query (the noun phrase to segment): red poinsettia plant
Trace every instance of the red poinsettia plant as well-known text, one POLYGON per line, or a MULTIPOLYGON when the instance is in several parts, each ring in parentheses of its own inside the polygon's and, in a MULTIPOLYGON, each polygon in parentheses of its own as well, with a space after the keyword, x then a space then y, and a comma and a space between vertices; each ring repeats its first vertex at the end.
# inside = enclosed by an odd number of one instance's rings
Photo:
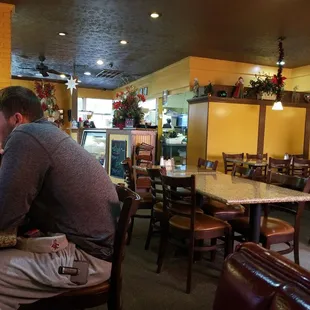
POLYGON ((142 109, 143 108, 139 106, 139 102, 145 102, 146 98, 144 95, 139 93, 137 88, 133 86, 127 86, 124 92, 122 91, 116 94, 116 98, 113 103, 113 108, 114 112, 113 117, 113 125, 117 127, 123 128, 125 125, 125 119, 133 119, 134 125, 138 125, 141 121, 144 116, 142 109))
POLYGON ((56 102, 55 91, 55 87, 52 83, 46 82, 42 80, 43 81, 35 81, 35 91, 38 98, 40 99, 42 108, 44 112, 45 117, 46 117, 52 121, 54 121, 58 122, 60 114, 59 112, 59 108, 56 102))

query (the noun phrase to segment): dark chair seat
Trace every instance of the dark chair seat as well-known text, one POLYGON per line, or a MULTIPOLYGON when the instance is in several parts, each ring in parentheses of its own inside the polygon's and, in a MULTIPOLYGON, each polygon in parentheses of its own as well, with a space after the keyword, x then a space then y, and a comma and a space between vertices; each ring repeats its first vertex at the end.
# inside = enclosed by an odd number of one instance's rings
MULTIPOLYGON (((219 231, 223 230, 223 236, 224 234, 228 224, 220 220, 204 214, 196 214, 195 224, 194 229, 196 231, 219 231)), ((176 215, 172 216, 169 220, 169 224, 173 227, 179 229, 186 230, 190 230, 191 218, 182 216, 176 215)))
MULTIPOLYGON (((268 218, 262 217, 261 220, 261 229, 260 233, 262 238, 267 238, 273 243, 277 243, 286 242, 289 240, 293 240, 294 236, 294 227, 287 222, 277 218, 269 217, 268 218)), ((230 223, 234 231, 246 235, 248 232, 250 227, 249 222, 249 217, 240 217, 242 218, 237 218, 229 222, 230 223)))
POLYGON ((228 221, 244 215, 245 209, 242 205, 233 205, 235 206, 227 205, 219 201, 213 200, 211 200, 206 202, 203 206, 205 213, 225 221, 228 221))

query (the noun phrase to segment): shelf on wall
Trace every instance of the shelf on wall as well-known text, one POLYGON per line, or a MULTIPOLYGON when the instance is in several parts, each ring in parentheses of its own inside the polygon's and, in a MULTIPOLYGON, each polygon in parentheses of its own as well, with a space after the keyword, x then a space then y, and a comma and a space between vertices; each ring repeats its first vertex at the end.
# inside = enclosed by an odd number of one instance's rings
MULTIPOLYGON (((192 104, 206 102, 218 102, 227 103, 244 104, 261 105, 272 106, 274 102, 273 100, 260 100, 244 98, 244 99, 240 98, 224 97, 218 97, 214 96, 208 97, 209 96, 205 96, 201 97, 195 98, 188 100, 189 104, 192 104)), ((287 102, 283 101, 283 107, 289 107, 306 108, 310 108, 310 103, 297 103, 287 102)))

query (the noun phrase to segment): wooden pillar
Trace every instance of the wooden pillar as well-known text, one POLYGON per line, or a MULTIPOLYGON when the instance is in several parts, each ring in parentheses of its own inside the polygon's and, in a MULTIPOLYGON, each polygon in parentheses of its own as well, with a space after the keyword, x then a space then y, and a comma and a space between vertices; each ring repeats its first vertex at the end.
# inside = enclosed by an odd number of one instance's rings
POLYGON ((262 105, 261 103, 259 113, 258 133, 257 150, 257 154, 263 154, 264 152, 264 144, 265 130, 266 112, 266 105, 262 105))
POLYGON ((7 87, 11 85, 11 19, 12 13, 14 9, 14 5, 4 3, 0 3, 0 89, 7 87))
POLYGON ((304 137, 304 141, 303 150, 304 158, 309 158, 309 148, 310 130, 310 108, 306 108, 306 113, 305 126, 304 137))

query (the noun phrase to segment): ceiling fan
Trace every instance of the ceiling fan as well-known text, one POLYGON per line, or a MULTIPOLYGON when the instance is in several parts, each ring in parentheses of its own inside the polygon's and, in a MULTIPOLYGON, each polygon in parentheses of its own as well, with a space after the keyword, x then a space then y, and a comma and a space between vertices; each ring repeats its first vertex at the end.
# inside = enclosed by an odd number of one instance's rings
MULTIPOLYGON (((60 75, 64 75, 69 78, 70 78, 70 75, 62 73, 56 70, 52 69, 50 69, 46 64, 45 66, 44 62, 46 59, 44 55, 40 55, 39 58, 40 63, 36 65, 35 70, 36 70, 44 77, 48 77, 50 72, 50 74, 60 75)), ((33 68, 20 68, 23 69, 32 69, 33 71, 33 68)))

